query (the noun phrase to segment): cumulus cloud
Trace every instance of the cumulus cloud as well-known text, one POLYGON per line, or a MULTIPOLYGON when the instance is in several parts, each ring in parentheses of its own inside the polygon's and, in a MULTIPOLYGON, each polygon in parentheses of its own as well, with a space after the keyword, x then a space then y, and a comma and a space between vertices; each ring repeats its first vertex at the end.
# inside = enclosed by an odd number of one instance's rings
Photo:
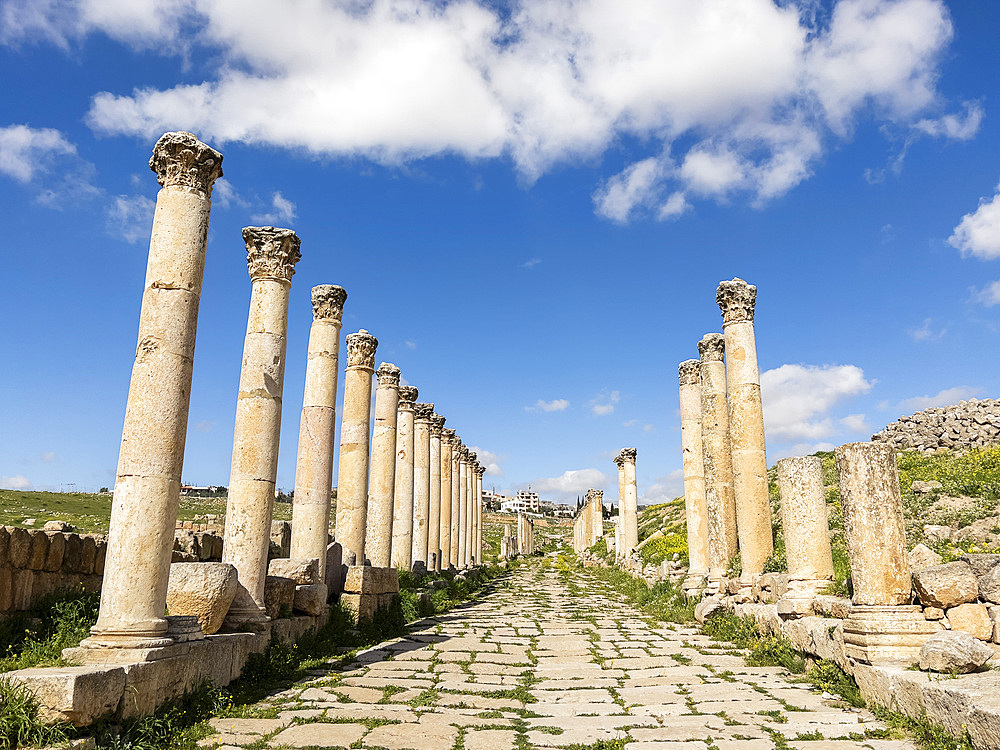
POLYGON ((940 340, 947 333, 946 327, 936 328, 932 325, 932 318, 926 318, 920 327, 909 331, 910 337, 917 342, 931 342, 940 340))
POLYGON ((77 149, 60 131, 49 128, 32 128, 25 125, 11 125, 0 129, 0 173, 23 183, 29 182, 50 167, 54 159, 60 155, 75 154, 77 149))
POLYGON ((32 488, 32 483, 28 478, 22 475, 8 476, 4 475, 0 477, 0 487, 8 489, 21 490, 28 490, 32 488))
POLYGON ((285 198, 279 190, 273 193, 271 201, 271 211, 253 215, 252 220, 260 224, 271 225, 287 224, 296 218, 296 205, 291 201, 285 198))
POLYGON ((989 283, 986 287, 979 290, 974 290, 973 297, 974 301, 987 307, 991 307, 1000 304, 1000 280, 989 283))
POLYGON ((151 230, 155 205, 155 201, 145 196, 139 195, 128 196, 120 195, 111 200, 107 208, 107 227, 109 233, 122 239, 131 244, 135 244, 149 239, 151 230))
POLYGON ((827 365, 823 366, 787 364, 761 373, 762 399, 767 437, 781 442, 818 440, 835 434, 837 430, 829 413, 835 405, 847 398, 869 392, 873 383, 866 379, 861 368, 851 365, 827 365))
POLYGON ((55 452, 44 452, 41 457, 43 462, 50 463, 54 462, 56 457, 55 452))
POLYGON ((965 256, 971 255, 984 260, 989 260, 1000 257, 1000 185, 998 185, 995 193, 991 199, 981 198, 978 207, 974 212, 964 215, 947 241, 965 256))
POLYGON ((963 400, 977 396, 983 392, 981 388, 963 385, 944 389, 936 394, 914 397, 899 402, 898 408, 905 412, 911 412, 918 411, 933 407, 949 406, 963 400))
POLYGON ((617 389, 612 391, 603 393, 588 402, 593 414, 599 416, 605 416, 613 413, 615 409, 615 405, 620 401, 620 393, 617 389))
POLYGON ((537 479, 529 484, 537 491, 552 496, 560 500, 568 499, 584 493, 589 489, 602 489, 608 485, 608 477, 598 469, 588 468, 590 469, 568 470, 558 477, 537 479))
POLYGON ((481 448, 477 446, 471 446, 470 450, 476 453, 478 462, 486 468, 486 476, 503 477, 505 473, 499 463, 505 458, 490 451, 481 448))
POLYGON ((840 422, 849 432, 862 433, 871 431, 871 427, 867 422, 865 413, 859 413, 857 414, 851 414, 841 418, 840 422))
POLYGON ((653 505, 666 502, 684 494, 683 469, 677 469, 654 479, 654 483, 644 488, 640 486, 641 491, 638 502, 642 505, 653 505))
POLYGON ((548 401, 538 399, 533 405, 524 407, 526 411, 533 412, 552 412, 563 411, 569 407, 569 401, 565 399, 555 399, 548 401))
POLYGON ((210 63, 195 83, 96 94, 86 120, 96 131, 153 137, 168 129, 187 128, 220 146, 232 141, 294 149, 322 157, 364 157, 388 165, 445 153, 472 159, 508 157, 526 182, 563 163, 597 162, 624 141, 640 144, 641 153, 598 186, 593 196, 596 213, 620 223, 643 213, 665 220, 683 214, 695 199, 725 200, 740 193, 756 203, 781 195, 808 177, 830 142, 847 138, 862 117, 929 135, 965 140, 977 131, 983 110, 975 102, 952 114, 936 87, 940 62, 953 34, 944 0, 838 0, 828 12, 809 3, 718 0, 522 0, 500 6, 480 0, 375 0, 363 3, 317 3, 310 0, 288 0, 279 15, 263 0, 236 3, 205 0, 104 0, 8 0, 3 9, 1 38, 10 44, 41 38, 68 49, 90 34, 102 33, 138 49, 154 48, 188 58, 196 48, 210 63))

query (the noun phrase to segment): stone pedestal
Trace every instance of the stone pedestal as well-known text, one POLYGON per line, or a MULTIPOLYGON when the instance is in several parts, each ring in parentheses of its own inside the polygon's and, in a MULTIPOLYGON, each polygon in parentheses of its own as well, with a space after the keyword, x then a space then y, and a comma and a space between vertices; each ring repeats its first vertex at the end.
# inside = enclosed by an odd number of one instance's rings
POLYGON ((702 437, 702 417, 700 361, 691 359, 679 364, 679 394, 681 426, 682 457, 686 520, 689 552, 689 570, 682 587, 684 591, 692 593, 703 587, 706 581, 709 567, 708 544, 708 529, 702 437))
POLYGON ((213 184, 222 174, 222 155, 186 132, 165 133, 154 147, 150 165, 163 189, 157 195, 140 316, 138 342, 127 401, 113 502, 99 618, 82 646, 137 648, 169 646, 164 614, 186 436, 198 310, 201 291, 213 184))
POLYGON ((237 568, 239 585, 225 622, 233 627, 266 622, 264 591, 277 468, 286 341, 289 292, 295 265, 300 258, 300 239, 290 230, 271 227, 248 227, 243 230, 252 287, 250 309, 237 402, 231 475, 228 492, 223 559, 237 568))
POLYGON ((412 566, 413 517, 414 499, 414 403, 418 395, 418 389, 412 386, 399 386, 398 393, 394 495, 393 526, 391 558, 392 567, 409 571, 412 566))
POLYGON ((332 479, 335 438, 335 404, 337 392, 339 345, 343 307, 347 294, 341 286, 322 285, 312 288, 313 320, 309 339, 303 404, 301 416, 293 502, 293 517, 290 556, 296 558, 320 560, 320 576, 325 578, 326 552, 329 537, 332 479))
POLYGON ((709 593, 717 593, 730 561, 738 552, 735 500, 733 489, 733 472, 729 430, 729 414, 726 397, 725 367, 723 363, 725 340, 721 334, 706 334, 698 344, 702 393, 702 435, 706 493, 706 506, 708 515, 709 593))
POLYGON ((412 566, 414 570, 426 570, 429 564, 428 535, 428 522, 430 510, 430 429, 434 405, 430 403, 415 403, 414 454, 414 493, 412 566))
POLYGON ((440 566, 443 571, 453 567, 454 563, 452 556, 452 514, 453 454, 455 439, 455 431, 447 428, 442 430, 441 445, 441 459, 440 463, 441 471, 440 483, 441 491, 441 508, 439 534, 440 538, 441 557, 440 566))
POLYGON ((391 547, 393 527, 395 486, 398 391, 400 378, 400 369, 391 363, 382 363, 377 370, 377 384, 375 400, 374 434, 372 442, 365 544, 365 557, 372 566, 382 568, 389 567, 391 560, 391 547))
POLYGON ((834 575, 831 547, 829 538, 827 510, 822 473, 822 460, 815 456, 781 459, 776 466, 790 587, 785 598, 809 600, 830 584, 834 575))
MULTIPOLYGON (((626 556, 630 554, 638 544, 637 491, 635 469, 635 462, 637 452, 635 448, 623 448, 614 462, 619 466, 620 474, 620 486, 625 493, 620 500, 619 512, 621 516, 623 525, 622 534, 623 549, 622 554, 626 556)), ((603 518, 601 527, 598 531, 597 540, 603 535, 603 518)))
POLYGON ((900 606, 854 606, 849 616, 843 623, 846 656, 867 664, 891 664, 910 665, 918 662, 921 648, 926 641, 943 627, 942 623, 925 619, 920 605, 904 605, 900 606))
POLYGON ((398 574, 396 568, 384 568, 369 566, 352 566, 347 570, 341 602, 357 621, 371 619, 378 610, 390 607, 394 598, 399 594, 398 574))
POLYGON ((733 476, 739 546, 743 573, 740 581, 748 588, 762 572, 766 561, 773 553, 773 544, 765 451, 764 425, 753 321, 757 288, 737 278, 720 283, 717 292, 717 301, 722 312, 726 354, 725 360, 729 405, 729 429, 731 441, 733 476))
POLYGON ((430 437, 429 462, 429 502, 428 525, 428 569, 438 571, 442 569, 441 561, 442 557, 440 528, 442 513, 441 459, 442 447, 442 430, 446 419, 438 414, 432 414, 429 432, 430 437))
POLYGON ((347 366, 345 372, 344 404, 341 429, 336 518, 336 537, 343 547, 344 563, 348 565, 363 563, 368 504, 370 430, 372 378, 378 340, 362 328, 359 332, 346 336, 347 354, 347 366))

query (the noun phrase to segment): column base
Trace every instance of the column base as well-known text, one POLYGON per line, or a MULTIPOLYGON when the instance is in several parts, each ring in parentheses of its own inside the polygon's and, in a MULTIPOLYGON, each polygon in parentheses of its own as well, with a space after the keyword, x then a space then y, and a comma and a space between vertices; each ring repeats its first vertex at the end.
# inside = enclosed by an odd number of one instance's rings
POLYGON ((231 608, 225 617, 224 624, 227 629, 254 632, 260 632, 267 628, 271 620, 264 607, 248 606, 236 608, 231 608))
POLYGON ((107 624, 100 621, 91 628, 89 637, 80 642, 80 647, 84 649, 157 649, 171 646, 175 642, 167 635, 168 623, 165 618, 126 624, 115 623, 107 624))
POLYGON ((845 651, 847 656, 857 661, 869 664, 884 663, 909 665, 917 662, 922 644, 943 627, 939 622, 925 620, 920 605, 902 605, 898 606, 855 606, 850 615, 844 622, 845 651))

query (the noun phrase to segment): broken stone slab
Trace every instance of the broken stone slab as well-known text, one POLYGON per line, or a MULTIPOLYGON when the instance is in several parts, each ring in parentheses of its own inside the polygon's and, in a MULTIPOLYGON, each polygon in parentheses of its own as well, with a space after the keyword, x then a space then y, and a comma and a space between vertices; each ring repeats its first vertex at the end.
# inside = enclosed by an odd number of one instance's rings
POLYGON ((9 672, 3 676, 12 683, 26 687, 40 702, 40 718, 46 721, 68 721, 77 726, 85 726, 102 717, 116 711, 125 691, 126 676, 123 668, 119 666, 77 666, 54 668, 34 668, 9 672))
POLYGON ((932 606, 946 609, 970 602, 975 602, 979 597, 979 589, 977 579, 968 563, 957 561, 920 570, 913 573, 913 583, 921 603, 925 606, 932 606))
POLYGON ((931 637, 921 648, 919 665, 922 670, 949 673, 968 673, 980 668, 993 656, 993 650, 966 632, 953 630, 940 632, 931 637))
POLYGON ((694 614, 696 621, 702 624, 715 615, 723 614, 726 610, 721 600, 717 598, 710 597, 702 599, 696 606, 694 614))
POLYGON ((327 606, 328 594, 328 587, 324 584, 296 585, 293 602, 293 610, 317 617, 324 612, 327 606))
POLYGON ((986 605, 975 603, 967 603, 946 610, 946 616, 952 631, 964 631, 977 638, 984 641, 991 640, 993 633, 993 622, 989 615, 986 605))
POLYGON ((942 564, 943 558, 924 544, 920 543, 915 546, 908 554, 908 560, 912 571, 918 571, 942 564))
POLYGON ((237 570, 232 564, 218 562, 173 563, 170 568, 167 597, 167 608, 171 615, 192 615, 197 617, 203 632, 208 635, 215 633, 220 629, 238 588, 237 570))
POLYGON ((275 558, 268 563, 268 575, 292 579, 299 585, 312 585, 322 583, 319 576, 319 559, 281 558, 275 558))

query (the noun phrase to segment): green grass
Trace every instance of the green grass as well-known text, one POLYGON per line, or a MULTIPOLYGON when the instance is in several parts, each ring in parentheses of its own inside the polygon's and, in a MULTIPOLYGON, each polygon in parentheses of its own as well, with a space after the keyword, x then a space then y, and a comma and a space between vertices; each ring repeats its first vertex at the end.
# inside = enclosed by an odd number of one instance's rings
POLYGON ((90 627, 96 622, 100 597, 99 593, 76 589, 48 595, 27 611, 12 614, 0 620, 0 673, 39 666, 57 666, 65 663, 61 655, 63 649, 77 646, 89 633, 90 627))
POLYGON ((22 687, 13 685, 0 676, 0 748, 14 748, 28 746, 40 747, 62 743, 71 735, 72 727, 65 723, 47 724, 39 720, 39 704, 32 694, 22 687))

